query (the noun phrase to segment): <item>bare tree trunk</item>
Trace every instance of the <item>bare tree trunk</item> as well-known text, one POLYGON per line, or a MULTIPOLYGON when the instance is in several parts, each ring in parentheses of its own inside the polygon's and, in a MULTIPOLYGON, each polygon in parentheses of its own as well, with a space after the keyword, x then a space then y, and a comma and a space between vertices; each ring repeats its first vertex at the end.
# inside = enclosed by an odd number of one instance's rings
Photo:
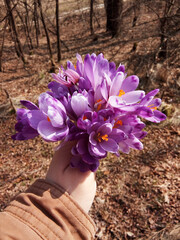
POLYGON ((34 0, 34 21, 35 25, 36 39, 36 43, 38 48, 39 46, 39 33, 40 35, 39 26, 38 16, 37 9, 37 2, 38 1, 34 0))
POLYGON ((42 7, 41 0, 38 0, 38 3, 40 11, 41 19, 44 29, 46 36, 47 42, 49 53, 51 65, 51 69, 53 70, 55 66, 53 59, 52 49, 51 48, 51 44, 47 28, 45 23, 42 7))
POLYGON ((24 31, 26 38, 27 43, 28 41, 28 46, 30 50, 31 48, 31 46, 29 44, 28 39, 26 26, 24 22, 24 20, 21 13, 19 13, 19 12, 16 8, 16 12, 20 20, 21 20, 24 31))
POLYGON ((28 1, 24 0, 24 4, 26 12, 25 20, 26 26, 27 37, 29 41, 29 42, 30 49, 33 49, 32 38, 31 40, 30 34, 29 19, 29 15, 28 11, 27 2, 28 1))
POLYGON ((58 63, 61 59, 61 44, 60 39, 59 24, 59 0, 56 0, 56 28, 57 42, 57 55, 58 63))
POLYGON ((23 63, 25 63, 25 60, 22 48, 21 43, 19 39, 18 32, 17 34, 16 26, 13 15, 11 8, 10 0, 4 0, 5 4, 6 5, 9 17, 9 22, 12 29, 12 32, 14 36, 15 45, 17 46, 17 49, 20 55, 19 57, 22 59, 23 63))
POLYGON ((119 35, 121 28, 121 16, 123 8, 123 0, 104 0, 104 4, 105 4, 107 18, 106 29, 111 32, 112 36, 116 36, 119 35))
POLYGON ((48 32, 44 18, 42 7, 41 0, 38 0, 38 3, 41 16, 41 20, 43 25, 46 36, 48 48, 49 50, 49 55, 51 64, 51 68, 53 71, 55 64, 54 66, 53 56, 52 52, 51 43, 48 32))
POLYGON ((167 52, 168 36, 168 20, 170 13, 172 7, 174 3, 174 0, 166 0, 166 6, 165 4, 164 14, 163 18, 160 18, 160 35, 161 39, 160 46, 160 50, 158 54, 158 57, 164 59, 167 57, 167 52))
POLYGON ((90 0, 90 27, 91 35, 95 34, 94 33, 93 26, 93 6, 94 0, 90 0))
POLYGON ((2 57, 4 45, 5 35, 7 24, 7 19, 6 17, 5 22, 3 34, 2 43, 0 51, 0 72, 2 72, 2 57))

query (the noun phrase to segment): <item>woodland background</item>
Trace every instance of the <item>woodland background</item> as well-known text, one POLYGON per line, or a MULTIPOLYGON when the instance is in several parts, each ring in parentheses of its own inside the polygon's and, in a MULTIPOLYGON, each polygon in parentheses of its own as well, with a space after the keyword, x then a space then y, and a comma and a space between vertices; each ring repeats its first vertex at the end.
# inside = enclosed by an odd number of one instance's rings
POLYGON ((66 61, 70 60, 76 64, 76 52, 84 56, 88 53, 102 53, 110 61, 125 64, 128 75, 135 74, 140 77, 140 88, 147 92, 155 88, 160 88, 159 96, 163 102, 160 109, 167 115, 167 120, 160 124, 153 124, 147 123, 146 129, 149 133, 143 141, 144 147, 142 151, 132 150, 129 155, 121 154, 119 158, 109 154, 107 158, 101 161, 100 167, 96 174, 98 186, 96 197, 90 214, 93 218, 97 226, 96 239, 108 240, 106 239, 175 240, 180 239, 180 105, 180 2, 176 0, 95 0, 66 0, 0 0, 0 138, 0 205, 2 211, 15 195, 25 190, 35 179, 44 177, 50 162, 55 144, 45 143, 39 138, 21 142, 11 140, 11 135, 15 133, 14 126, 16 119, 15 110, 20 107, 19 100, 24 99, 37 103, 38 95, 47 89, 47 84, 52 80, 50 74, 58 71, 58 67, 62 65, 66 68, 66 61))

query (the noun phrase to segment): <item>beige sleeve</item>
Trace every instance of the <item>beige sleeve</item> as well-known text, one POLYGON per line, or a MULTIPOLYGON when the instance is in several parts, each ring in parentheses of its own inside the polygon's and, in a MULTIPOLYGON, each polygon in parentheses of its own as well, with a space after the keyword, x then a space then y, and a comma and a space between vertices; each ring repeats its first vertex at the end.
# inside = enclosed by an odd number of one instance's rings
POLYGON ((11 239, 22 240, 38 240, 42 239, 49 240, 56 240, 60 239, 65 240, 85 240, 94 239, 95 230, 95 226, 93 221, 69 195, 64 189, 57 185, 44 180, 37 180, 27 191, 26 193, 22 193, 13 201, 10 204, 4 211, 0 213, 0 240, 7 240, 11 239))

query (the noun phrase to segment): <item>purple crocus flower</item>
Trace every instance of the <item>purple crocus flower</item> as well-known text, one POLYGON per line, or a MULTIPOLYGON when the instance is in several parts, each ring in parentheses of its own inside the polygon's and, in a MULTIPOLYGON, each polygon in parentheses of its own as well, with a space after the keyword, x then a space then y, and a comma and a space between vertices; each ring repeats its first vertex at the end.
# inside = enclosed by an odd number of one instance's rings
POLYGON ((96 157, 106 157, 104 156, 108 153, 106 152, 117 153, 118 153, 119 148, 118 147, 118 142, 124 139, 125 135, 121 130, 117 129, 113 129, 113 125, 110 123, 103 123, 103 124, 95 122, 92 125, 88 130, 89 138, 89 151, 91 154, 92 155, 96 157))
POLYGON ((44 93, 40 95, 39 100, 39 109, 34 110, 30 111, 27 115, 30 126, 34 129, 37 130, 40 135, 47 141, 57 141, 61 140, 66 137, 69 131, 69 129, 67 123, 67 116, 66 111, 64 107, 60 101, 54 98, 48 94, 44 93))
POLYGON ((165 120, 166 119, 166 115, 156 109, 161 105, 161 99, 159 98, 154 99, 154 97, 159 91, 159 89, 154 89, 156 90, 153 90, 147 94, 146 95, 140 102, 139 105, 140 106, 138 110, 138 115, 149 121, 153 122, 158 123, 165 120))
POLYGON ((63 99, 64 96, 68 96, 66 95, 70 92, 69 91, 68 87, 67 87, 63 85, 58 82, 54 81, 53 81, 49 83, 48 86, 48 87, 51 91, 52 92, 48 91, 47 93, 53 97, 58 99, 59 100, 63 99))
POLYGON ((75 92, 72 96, 71 101, 71 106, 73 110, 77 117, 80 117, 83 113, 89 109, 88 104, 88 98, 83 95, 83 94, 75 92))
POLYGON ((39 135, 39 133, 34 129, 30 126, 27 115, 32 110, 37 110, 38 108, 36 105, 31 102, 25 100, 21 100, 21 104, 25 106, 28 109, 18 109, 17 112, 17 121, 18 121, 15 126, 15 130, 18 132, 12 136, 12 139, 15 140, 25 140, 32 139, 39 135))
POLYGON ((89 137, 88 134, 84 134, 78 141, 76 145, 76 146, 73 147, 72 152, 73 157, 71 159, 71 165, 72 167, 76 167, 80 169, 80 171, 84 172, 89 170, 94 172, 95 171, 96 171, 99 165, 99 161, 100 157, 98 156, 99 157, 92 156, 89 152, 88 145, 89 141, 89 137))
POLYGON ((32 139, 39 135, 39 133, 34 129, 30 126, 27 115, 30 111, 31 110, 23 109, 18 109, 17 112, 17 119, 18 121, 15 126, 15 130, 18 132, 12 136, 12 139, 15 140, 25 140, 32 139))
POLYGON ((130 110, 131 112, 133 108, 133 104, 135 104, 141 100, 145 95, 144 91, 139 90, 135 90, 137 87, 139 83, 139 79, 137 76, 133 75, 126 78, 123 72, 118 72, 112 81, 109 92, 108 97, 108 103, 109 103, 111 107, 117 108, 126 111, 128 111, 128 109, 132 109, 130 110))
POLYGON ((59 73, 57 74, 52 73, 52 75, 53 79, 65 86, 70 87, 77 83, 80 77, 78 73, 76 71, 69 68, 70 69, 64 70, 59 69, 59 73))
POLYGON ((72 62, 68 61, 66 71, 62 66, 58 74, 52 73, 53 80, 48 86, 50 90, 46 93, 42 93, 39 98, 39 107, 30 102, 26 101, 20 102, 28 109, 19 109, 17 112, 17 123, 15 127, 17 133, 13 135, 13 139, 21 140, 33 138, 40 134, 45 141, 61 141, 63 142, 77 140, 76 144, 72 149, 72 153, 71 166, 79 168, 82 172, 87 171, 96 171, 99 165, 99 160, 103 158, 110 152, 119 155, 119 151, 129 154, 130 148, 140 150, 144 147, 140 140, 146 136, 147 132, 143 130, 145 125, 139 117, 143 118, 149 121, 158 123, 166 118, 164 114, 157 110, 161 103, 161 99, 158 98, 154 99, 159 90, 155 89, 147 94, 141 90, 136 90, 139 83, 139 79, 136 75, 127 76, 124 65, 120 65, 116 68, 115 62, 110 62, 101 54, 97 55, 93 53, 85 55, 84 59, 78 54, 76 56, 78 60, 75 67, 72 62))

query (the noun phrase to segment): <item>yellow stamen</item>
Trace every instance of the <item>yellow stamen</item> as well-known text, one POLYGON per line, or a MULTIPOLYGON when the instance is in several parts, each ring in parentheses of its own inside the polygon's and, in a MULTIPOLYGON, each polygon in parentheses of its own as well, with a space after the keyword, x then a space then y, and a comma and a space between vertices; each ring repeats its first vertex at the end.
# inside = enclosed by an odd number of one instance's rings
POLYGON ((47 119, 50 123, 50 119, 47 115, 47 119))
POLYGON ((154 104, 152 104, 148 106, 149 108, 153 110, 157 110, 157 107, 154 106, 154 104))
POLYGON ((103 139, 101 140, 108 141, 108 135, 106 134, 101 137, 103 139))
POLYGON ((107 134, 103 135, 102 136, 99 132, 97 135, 97 138, 98 142, 99 142, 103 141, 101 140, 108 141, 108 135, 107 134))
POLYGON ((120 97, 126 93, 121 89, 119 92, 118 96, 120 97))

